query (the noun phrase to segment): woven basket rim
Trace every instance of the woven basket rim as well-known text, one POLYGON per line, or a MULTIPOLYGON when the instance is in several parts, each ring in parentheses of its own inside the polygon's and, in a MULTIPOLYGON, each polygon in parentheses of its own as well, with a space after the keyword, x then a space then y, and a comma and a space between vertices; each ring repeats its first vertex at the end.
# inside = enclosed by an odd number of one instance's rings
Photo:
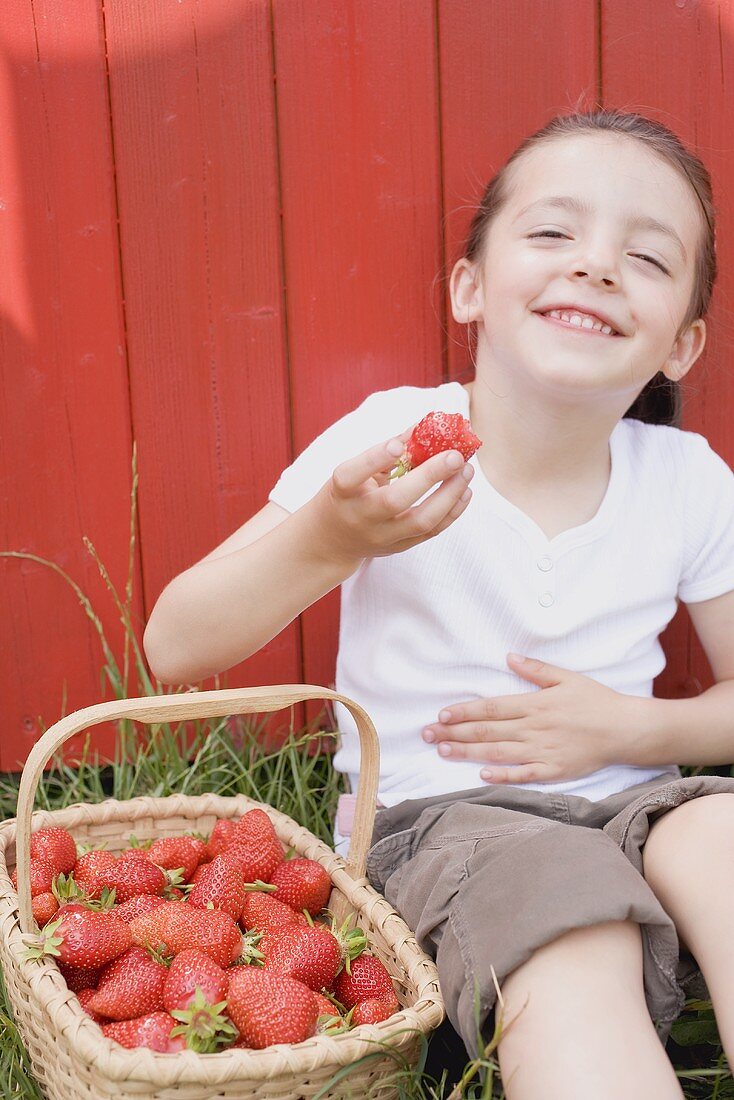
POLYGON ((22 956, 25 949, 18 920, 18 897, 10 879, 7 855, 15 840, 16 817, 0 822, 0 928, 11 924, 6 939, 20 974, 37 993, 53 1028, 60 1032, 68 1029, 74 1033, 77 1055, 114 1081, 140 1082, 161 1087, 177 1085, 223 1084, 246 1074, 248 1081, 257 1081, 284 1072, 303 1075, 333 1063, 334 1072, 373 1053, 398 1055, 420 1036, 434 1030, 445 1016, 435 964, 419 947, 410 929, 382 895, 375 891, 366 878, 354 879, 346 870, 346 861, 308 830, 274 807, 244 795, 224 796, 213 794, 190 796, 175 794, 163 797, 141 796, 129 800, 105 799, 98 803, 80 802, 59 810, 34 811, 32 830, 55 824, 70 828, 82 824, 93 825, 107 821, 133 824, 146 816, 161 821, 178 817, 237 816, 255 807, 264 809, 272 819, 281 840, 303 853, 323 864, 335 885, 354 911, 361 911, 379 931, 419 992, 414 1006, 404 1008, 388 1020, 334 1036, 316 1035, 298 1044, 278 1044, 259 1050, 234 1049, 203 1055, 188 1051, 165 1055, 145 1048, 126 1049, 104 1036, 99 1025, 86 1015, 52 960, 25 961, 22 956), (275 1066, 278 1057, 289 1060, 287 1065, 275 1066))

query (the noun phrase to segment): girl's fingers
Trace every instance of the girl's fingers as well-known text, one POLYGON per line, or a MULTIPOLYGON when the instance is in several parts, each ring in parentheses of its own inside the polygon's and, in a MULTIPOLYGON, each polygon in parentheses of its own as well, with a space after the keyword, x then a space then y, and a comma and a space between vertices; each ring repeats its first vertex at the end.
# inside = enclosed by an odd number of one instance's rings
MULTIPOLYGON (((473 468, 466 463, 462 455, 457 450, 450 450, 434 456, 406 474, 392 481, 385 491, 387 507, 395 516, 411 508, 420 500, 439 482, 450 483, 455 487, 459 484, 454 480, 455 475, 459 474, 465 466, 473 473, 473 468)), ((448 508, 447 496, 439 497, 439 509, 445 500, 448 508)), ((428 499, 432 500, 437 497, 440 490, 428 499)), ((443 517, 437 515, 436 522, 443 517)))
POLYGON ((429 537, 434 537, 450 526, 465 510, 471 499, 471 490, 461 475, 457 475, 455 479, 448 481, 424 503, 395 522, 403 526, 395 547, 397 551, 408 549, 429 537), (420 530, 416 530, 416 514, 421 512, 420 530), (452 495, 447 498, 444 490, 452 495), (441 497, 441 504, 436 498, 441 497))
POLYGON ((398 436, 376 445, 359 455, 340 464, 334 471, 332 477, 333 483, 337 491, 344 495, 352 494, 371 477, 390 472, 396 465, 404 449, 404 441, 398 436))

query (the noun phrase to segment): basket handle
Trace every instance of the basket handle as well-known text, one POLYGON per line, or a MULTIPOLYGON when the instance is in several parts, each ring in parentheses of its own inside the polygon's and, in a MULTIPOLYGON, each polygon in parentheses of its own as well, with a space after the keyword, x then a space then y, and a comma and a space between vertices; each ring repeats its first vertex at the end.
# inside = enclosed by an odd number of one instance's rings
POLYGON ((275 685, 266 687, 225 689, 117 700, 97 704, 75 711, 50 727, 36 743, 29 754, 20 780, 17 809, 16 858, 21 933, 31 935, 35 932, 30 891, 30 842, 32 813, 37 787, 47 761, 70 738, 84 729, 108 720, 129 719, 150 725, 178 721, 252 713, 273 712, 306 700, 333 700, 342 703, 355 719, 360 741, 360 777, 354 823, 347 860, 347 870, 356 880, 364 876, 374 821, 379 773, 379 746, 375 727, 364 709, 347 697, 327 688, 310 685, 275 685))

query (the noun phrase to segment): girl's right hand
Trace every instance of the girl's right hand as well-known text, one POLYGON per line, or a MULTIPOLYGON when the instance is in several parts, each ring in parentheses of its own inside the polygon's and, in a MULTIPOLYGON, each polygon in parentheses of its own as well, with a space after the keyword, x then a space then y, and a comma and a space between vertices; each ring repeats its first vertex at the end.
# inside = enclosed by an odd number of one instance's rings
POLYGON ((321 541, 329 554, 356 566, 363 558, 385 556, 404 551, 441 533, 464 512, 472 495, 468 485, 475 471, 457 450, 441 452, 392 482, 388 478, 396 464, 412 431, 412 427, 399 436, 388 440, 337 466, 331 478, 313 500, 319 511, 321 541), (441 486, 416 505, 435 484, 441 486))

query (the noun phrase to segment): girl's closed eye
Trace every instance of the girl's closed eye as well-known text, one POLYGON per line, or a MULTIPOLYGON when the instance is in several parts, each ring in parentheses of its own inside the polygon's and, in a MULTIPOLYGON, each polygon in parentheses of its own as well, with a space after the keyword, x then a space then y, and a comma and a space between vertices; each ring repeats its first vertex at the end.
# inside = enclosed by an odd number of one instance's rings
MULTIPOLYGON (((555 238, 568 239, 566 235, 557 230, 543 230, 529 234, 528 239, 544 237, 550 237, 555 238)), ((652 257, 642 254, 632 254, 637 258, 645 260, 659 268, 665 275, 669 274, 668 269, 659 261, 652 257)))

